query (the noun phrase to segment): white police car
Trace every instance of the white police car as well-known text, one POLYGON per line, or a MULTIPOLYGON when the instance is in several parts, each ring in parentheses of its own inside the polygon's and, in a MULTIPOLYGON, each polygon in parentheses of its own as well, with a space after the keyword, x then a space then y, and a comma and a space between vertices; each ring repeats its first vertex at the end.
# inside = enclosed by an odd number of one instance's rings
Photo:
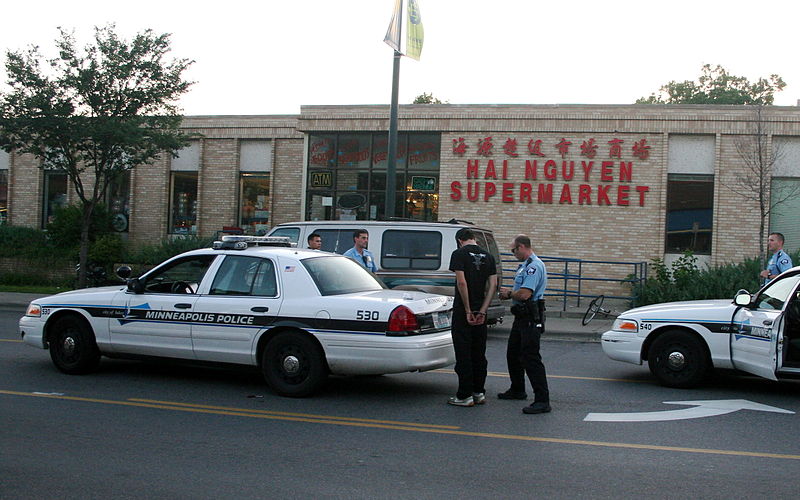
POLYGON ((782 377, 793 378, 800 376, 800 265, 783 273, 752 296, 742 289, 732 300, 704 300, 658 304, 632 309, 621 314, 615 321, 611 330, 602 334, 601 341, 603 350, 612 359, 637 364, 647 361, 651 372, 665 385, 675 387, 692 387, 701 383, 711 368, 732 368, 774 380, 782 377))
MULTIPOLYGON (((455 363, 450 330, 453 298, 417 292, 387 290, 380 281, 349 258, 324 252, 291 248, 286 238, 256 238, 227 236, 212 249, 193 250, 171 258, 138 279, 129 279, 127 286, 92 288, 62 293, 33 301, 18 325, 24 342, 49 351, 56 368, 71 375, 95 370, 101 357, 158 357, 259 366, 270 386, 281 395, 303 397, 316 389, 328 374, 383 374, 436 369, 455 363)), ((120 276, 129 277, 130 269, 121 269, 120 276)))

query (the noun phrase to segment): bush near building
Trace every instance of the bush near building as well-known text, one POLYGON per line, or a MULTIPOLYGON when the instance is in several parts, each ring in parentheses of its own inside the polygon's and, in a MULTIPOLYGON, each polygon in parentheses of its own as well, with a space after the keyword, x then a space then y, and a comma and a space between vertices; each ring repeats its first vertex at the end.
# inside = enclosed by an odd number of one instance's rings
MULTIPOLYGON (((677 301, 732 298, 741 288, 753 293, 760 288, 762 283, 758 273, 764 268, 757 256, 738 263, 722 265, 700 270, 696 264, 697 258, 690 252, 686 252, 683 256, 675 261, 671 266, 667 266, 662 259, 653 259, 651 266, 651 274, 645 283, 634 286, 633 293, 635 306, 677 301)), ((800 262, 800 250, 790 254, 794 263, 800 262)))
MULTIPOLYGON (((77 235, 76 222, 69 211, 60 213, 66 216, 59 221, 50 224, 47 231, 34 228, 0 225, 0 285, 7 287, 52 287, 53 291, 74 288, 76 284, 76 265, 78 261, 78 240, 70 237, 70 226, 77 235)), ((92 266, 99 266, 104 269, 109 281, 115 281, 115 267, 120 263, 130 263, 134 269, 134 277, 173 256, 186 251, 211 246, 211 240, 192 237, 162 240, 133 248, 116 233, 98 227, 89 250, 89 260, 92 266)))

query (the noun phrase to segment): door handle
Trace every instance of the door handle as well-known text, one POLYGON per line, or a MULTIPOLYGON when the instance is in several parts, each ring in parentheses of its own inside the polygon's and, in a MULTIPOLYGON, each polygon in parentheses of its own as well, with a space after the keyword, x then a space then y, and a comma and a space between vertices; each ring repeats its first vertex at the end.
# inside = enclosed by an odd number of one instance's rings
POLYGON ((175 304, 174 307, 180 309, 188 309, 192 307, 192 305, 188 303, 177 303, 179 304, 175 304))
POLYGON ((773 324, 773 320, 769 319, 766 319, 762 322, 764 326, 769 326, 773 324))
POLYGON ((255 306, 250 309, 253 312, 258 312, 260 313, 269 311, 269 307, 263 306, 255 306))

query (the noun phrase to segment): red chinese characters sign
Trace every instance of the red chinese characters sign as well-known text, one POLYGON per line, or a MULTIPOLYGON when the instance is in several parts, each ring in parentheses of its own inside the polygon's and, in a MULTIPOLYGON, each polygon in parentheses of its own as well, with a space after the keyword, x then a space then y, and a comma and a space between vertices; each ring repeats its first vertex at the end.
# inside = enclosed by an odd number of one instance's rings
MULTIPOLYGON (((634 184, 635 161, 648 161, 651 147, 646 138, 629 139, 616 137, 603 143, 590 138, 575 141, 562 137, 555 141, 533 138, 528 140, 509 137, 497 140, 503 149, 495 151, 493 136, 484 136, 477 140, 474 154, 479 157, 466 160, 466 181, 452 181, 449 194, 453 201, 492 201, 498 198, 505 203, 573 204, 607 206, 645 206, 650 186, 634 184), (511 172, 524 173, 524 182, 509 181, 511 172), (494 159, 495 153, 502 157, 494 159)), ((453 154, 462 157, 471 149, 464 137, 453 139, 453 154)))

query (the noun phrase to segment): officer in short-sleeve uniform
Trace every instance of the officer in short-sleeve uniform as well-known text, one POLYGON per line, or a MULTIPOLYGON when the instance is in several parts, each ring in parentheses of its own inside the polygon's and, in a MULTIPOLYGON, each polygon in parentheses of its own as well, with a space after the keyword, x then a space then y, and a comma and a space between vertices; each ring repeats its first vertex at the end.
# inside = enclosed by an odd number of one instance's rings
POLYGON ((792 261, 788 254, 787 254, 781 249, 774 253, 770 259, 767 268, 769 274, 767 282, 771 281, 775 277, 781 273, 793 267, 792 261))
POLYGON ((511 389, 497 396, 501 399, 526 399, 524 375, 527 374, 534 391, 534 403, 522 410, 526 413, 544 413, 550 411, 550 400, 545 368, 540 353, 540 339, 544 329, 544 294, 547 283, 547 275, 544 263, 533 252, 529 245, 530 239, 523 237, 529 246, 521 244, 516 237, 513 252, 516 258, 523 261, 516 272, 513 288, 500 293, 502 298, 513 298, 512 307, 514 318, 507 349, 507 359, 509 375, 511 380, 511 389), (521 289, 530 289, 530 298, 524 302, 519 300, 517 291, 521 289))

